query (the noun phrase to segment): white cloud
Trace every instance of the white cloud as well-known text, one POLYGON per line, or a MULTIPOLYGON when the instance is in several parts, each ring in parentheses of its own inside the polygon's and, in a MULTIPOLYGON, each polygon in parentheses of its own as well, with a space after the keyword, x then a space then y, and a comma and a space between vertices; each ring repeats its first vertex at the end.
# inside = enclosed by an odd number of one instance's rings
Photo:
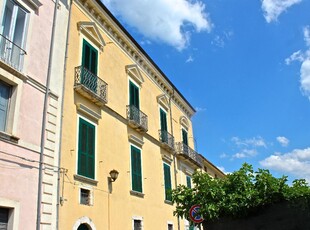
POLYGON ((146 37, 154 41, 160 41, 176 47, 179 51, 189 45, 190 37, 192 32, 210 31, 212 27, 212 24, 205 10, 205 4, 199 0, 159 0, 155 1, 151 0, 130 0, 132 1, 124 0, 102 0, 103 3, 115 14, 119 15, 128 24, 138 29, 138 31, 146 37))
POLYGON ((289 138, 288 140, 287 138, 283 136, 280 136, 276 138, 279 143, 284 147, 288 146, 289 142, 289 138))
POLYGON ((296 149, 291 152, 283 154, 277 153, 268 157, 262 161, 259 162, 262 166, 285 174, 290 174, 296 176, 296 177, 306 179, 309 183, 310 181, 310 146, 309 148, 303 149, 296 149))
POLYGON ((206 111, 206 108, 196 107, 195 108, 196 112, 199 112, 206 111))
POLYGON ((194 61, 194 58, 190 55, 186 61, 184 62, 189 63, 194 61))
POLYGON ((307 47, 308 47, 306 51, 304 53, 300 50, 296 52, 293 53, 290 57, 285 59, 286 64, 290 64, 293 61, 298 61, 302 63, 301 65, 300 72, 300 88, 303 94, 310 100, 310 26, 306 26, 303 30, 304 39, 307 47))
POLYGON ((306 26, 306 28, 305 26, 303 30, 304 34, 304 39, 306 43, 306 45, 310 47, 310 26, 306 26))
POLYGON ((266 148, 267 146, 263 138, 259 136, 257 137, 255 137, 247 139, 241 139, 238 137, 232 137, 231 140, 233 143, 240 147, 240 146, 255 147, 264 147, 266 148))
POLYGON ((303 0, 261 0, 262 4, 262 6, 261 6, 264 13, 264 16, 267 22, 269 23, 273 21, 277 21, 277 19, 281 13, 282 13, 288 9, 290 7, 301 2, 303 0))
POLYGON ((307 59, 302 63, 300 73, 301 73, 300 77, 301 89, 304 95, 308 97, 309 101, 310 99, 310 57, 307 59))
POLYGON ((285 59, 285 63, 288 65, 290 65, 293 61, 297 61, 302 62, 305 60, 305 54, 300 50, 295 52, 291 55, 291 56, 285 59))
POLYGON ((257 156, 257 150, 255 149, 242 149, 242 150, 232 156, 232 158, 236 158, 239 159, 243 158, 254 157, 256 154, 257 156))

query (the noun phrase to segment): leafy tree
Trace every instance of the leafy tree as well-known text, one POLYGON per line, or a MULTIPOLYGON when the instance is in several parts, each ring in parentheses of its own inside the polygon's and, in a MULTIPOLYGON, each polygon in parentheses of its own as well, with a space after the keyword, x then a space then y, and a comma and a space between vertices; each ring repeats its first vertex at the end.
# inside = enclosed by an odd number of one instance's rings
POLYGON ((182 185, 180 185, 172 191, 172 200, 176 205, 175 215, 189 219, 189 210, 193 204, 200 204, 200 214, 207 220, 214 221, 222 217, 230 217, 232 218, 245 216, 254 211, 264 206, 283 201, 288 201, 293 202, 301 198, 306 205, 310 206, 310 188, 304 179, 294 180, 290 187, 287 183, 287 177, 275 178, 267 169, 258 169, 255 173, 251 164, 244 163, 239 170, 227 175, 225 178, 214 179, 206 173, 196 171, 192 177, 194 185, 192 189, 182 185))

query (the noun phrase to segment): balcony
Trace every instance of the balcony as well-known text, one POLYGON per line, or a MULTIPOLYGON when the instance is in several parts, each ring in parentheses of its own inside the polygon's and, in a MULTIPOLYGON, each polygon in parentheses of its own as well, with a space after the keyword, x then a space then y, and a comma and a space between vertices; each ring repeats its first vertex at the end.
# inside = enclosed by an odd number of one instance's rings
POLYGON ((79 93, 93 102, 98 105, 101 106, 105 105, 107 102, 107 83, 105 82, 97 76, 84 67, 82 66, 77 66, 79 67, 75 67, 75 76, 74 89, 79 93))
POLYGON ((159 139, 161 143, 162 147, 169 151, 173 151, 174 149, 174 138, 171 134, 164 130, 159 130, 159 139))
POLYGON ((194 150, 192 149, 182 142, 178 142, 177 144, 176 142, 176 148, 177 156, 182 159, 191 163, 199 167, 202 167, 203 164, 201 156, 194 150))
POLYGON ((2 35, 0 33, 0 60, 4 62, 10 66, 11 67, 20 72, 21 72, 23 63, 23 59, 26 54, 26 51, 24 50, 19 46, 2 35))
POLYGON ((147 132, 148 130, 148 118, 146 114, 145 114, 133 105, 127 105, 126 110, 127 108, 127 118, 130 126, 137 130, 141 132, 147 132))

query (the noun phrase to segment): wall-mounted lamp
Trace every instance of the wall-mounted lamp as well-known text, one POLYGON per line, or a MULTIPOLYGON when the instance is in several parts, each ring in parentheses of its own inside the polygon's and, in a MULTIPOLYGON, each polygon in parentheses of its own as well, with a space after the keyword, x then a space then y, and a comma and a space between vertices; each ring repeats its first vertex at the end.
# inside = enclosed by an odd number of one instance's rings
POLYGON ((111 183, 112 182, 113 182, 118 178, 119 172, 116 170, 114 169, 109 172, 110 176, 111 183))

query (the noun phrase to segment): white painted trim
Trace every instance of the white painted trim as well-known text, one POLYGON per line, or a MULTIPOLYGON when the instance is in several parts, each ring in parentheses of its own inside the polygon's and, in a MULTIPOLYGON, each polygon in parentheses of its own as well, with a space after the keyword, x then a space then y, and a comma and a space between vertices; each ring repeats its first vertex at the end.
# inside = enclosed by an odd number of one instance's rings
POLYGON ((86 115, 87 115, 91 118, 92 118, 97 121, 100 119, 101 119, 101 114, 98 113, 89 108, 81 103, 78 103, 76 106, 78 111, 82 112, 86 115))
POLYGON ((143 218, 142 216, 132 216, 132 230, 134 230, 134 220, 140 220, 141 222, 141 230, 143 230, 144 229, 143 218))
POLYGON ((19 225, 20 207, 20 203, 17 201, 11 200, 4 198, 0 197, 0 206, 6 208, 13 209, 13 215, 10 215, 9 218, 8 225, 8 229, 13 230, 17 230, 19 229, 19 225))
POLYGON ((167 230, 169 230, 168 225, 172 225, 173 230, 174 230, 174 222, 172 221, 167 221, 167 230))
POLYGON ((128 138, 130 142, 138 145, 142 148, 142 147, 144 143, 143 138, 143 136, 141 140, 139 137, 138 137, 132 134, 130 134, 129 133, 128 138))
POLYGON ((78 176, 78 155, 79 137, 79 120, 80 118, 95 126, 95 149, 94 170, 95 170, 94 175, 94 179, 92 180, 96 180, 97 176, 97 147, 98 149, 97 135, 98 125, 92 121, 85 117, 79 114, 77 114, 77 118, 76 125, 77 123, 76 130, 77 128, 76 137, 76 167, 75 172, 78 176))
POLYGON ((83 224, 87 224, 91 229, 89 230, 96 230, 95 224, 92 221, 89 217, 85 216, 84 216, 80 218, 75 222, 75 224, 73 226, 72 230, 77 230, 80 225, 83 224))

